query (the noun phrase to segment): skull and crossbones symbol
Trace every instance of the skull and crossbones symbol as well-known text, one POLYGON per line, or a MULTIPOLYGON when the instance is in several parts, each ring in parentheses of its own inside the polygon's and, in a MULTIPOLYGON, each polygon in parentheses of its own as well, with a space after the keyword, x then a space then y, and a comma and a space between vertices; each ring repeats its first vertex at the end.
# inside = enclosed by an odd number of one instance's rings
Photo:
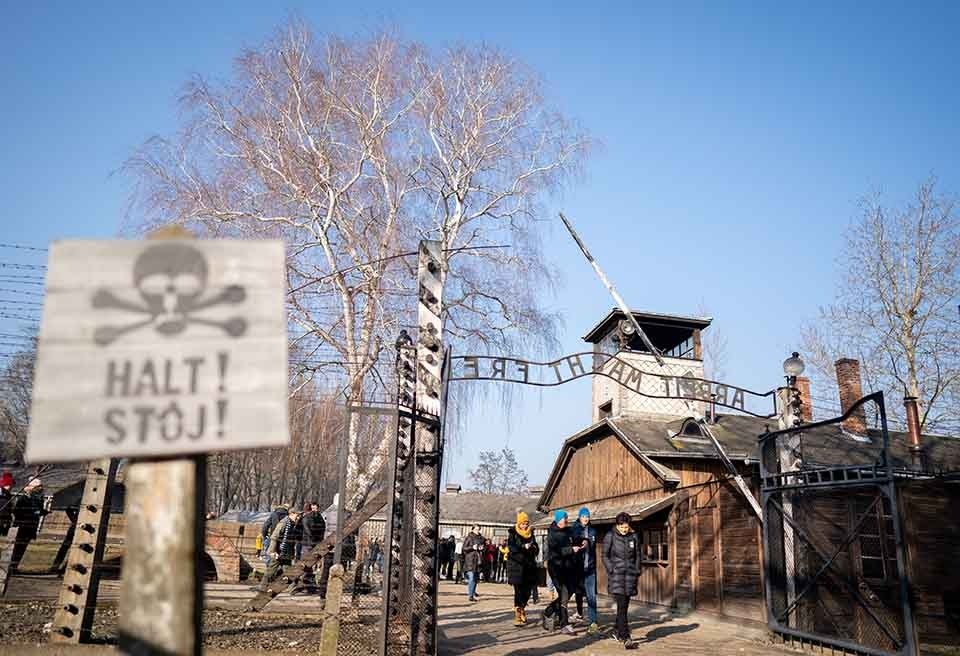
POLYGON ((149 326, 162 335, 171 336, 181 334, 191 323, 218 327, 231 337, 240 337, 247 331, 247 321, 240 316, 223 321, 207 319, 196 316, 197 312, 217 305, 242 303, 246 297, 245 289, 237 285, 231 285, 204 299, 207 290, 208 268, 206 258, 198 249, 181 243, 151 245, 137 257, 133 270, 133 281, 143 303, 122 299, 108 289, 102 288, 96 291, 92 299, 92 307, 99 309, 117 309, 145 316, 125 325, 107 325, 97 327, 94 334, 94 342, 102 346, 108 345, 123 335, 149 326))

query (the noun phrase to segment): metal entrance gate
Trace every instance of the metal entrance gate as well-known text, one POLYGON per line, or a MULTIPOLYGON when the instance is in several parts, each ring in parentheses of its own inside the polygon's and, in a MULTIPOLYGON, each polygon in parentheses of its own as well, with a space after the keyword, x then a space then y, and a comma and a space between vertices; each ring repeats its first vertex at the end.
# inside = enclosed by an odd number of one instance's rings
POLYGON ((889 450, 889 438, 882 392, 862 398, 841 417, 769 433, 760 437, 766 598, 769 627, 776 633, 869 655, 915 655, 917 651, 915 630, 908 595, 905 552, 889 450), (877 408, 881 426, 880 435, 868 438, 843 431, 842 422, 866 406, 877 408))

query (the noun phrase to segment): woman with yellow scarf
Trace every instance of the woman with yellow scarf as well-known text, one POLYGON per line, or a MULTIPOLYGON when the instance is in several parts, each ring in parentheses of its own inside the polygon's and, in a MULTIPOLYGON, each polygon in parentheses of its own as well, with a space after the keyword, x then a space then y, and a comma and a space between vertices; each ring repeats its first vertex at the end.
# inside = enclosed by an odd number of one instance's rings
POLYGON ((507 578, 509 583, 514 586, 514 607, 515 613, 514 626, 521 626, 527 623, 525 610, 533 589, 537 582, 537 556, 539 548, 533 536, 533 532, 530 526, 528 515, 522 511, 518 511, 516 523, 508 532, 507 578))

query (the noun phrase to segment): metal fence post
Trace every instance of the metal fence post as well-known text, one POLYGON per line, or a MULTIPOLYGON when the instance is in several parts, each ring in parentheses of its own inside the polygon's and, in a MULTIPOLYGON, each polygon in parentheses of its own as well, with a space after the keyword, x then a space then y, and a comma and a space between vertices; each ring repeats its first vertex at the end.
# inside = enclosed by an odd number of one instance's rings
POLYGON ((412 517, 410 507, 412 465, 415 370, 415 354, 411 338, 402 330, 396 344, 397 352, 398 402, 397 436, 391 445, 388 479, 387 518, 384 548, 385 569, 383 583, 383 615, 379 645, 379 656, 397 656, 409 654, 410 645, 410 599, 409 578, 412 517))
POLYGON ((420 241, 418 271, 418 325, 414 441, 414 539, 412 569, 411 653, 424 656, 436 655, 437 585, 437 557, 439 508, 438 503, 442 453, 441 430, 441 409, 443 352, 442 297, 445 273, 441 257, 441 243, 437 241, 420 241))

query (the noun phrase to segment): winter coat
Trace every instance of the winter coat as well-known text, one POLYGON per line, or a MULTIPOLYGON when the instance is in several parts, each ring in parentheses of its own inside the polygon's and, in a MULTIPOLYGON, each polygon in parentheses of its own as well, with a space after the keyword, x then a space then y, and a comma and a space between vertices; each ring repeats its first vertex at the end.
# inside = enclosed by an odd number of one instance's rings
POLYGON ((508 583, 515 585, 533 585, 537 580, 537 556, 539 548, 535 539, 532 534, 529 538, 525 538, 518 534, 515 528, 511 527, 508 531, 508 555, 506 559, 506 570, 508 583), (528 544, 533 545, 528 548, 524 546, 528 544))
POLYGON ((440 563, 446 563, 452 560, 453 558, 455 546, 449 539, 442 539, 439 544, 438 551, 438 556, 440 563))
POLYGON ((270 537, 269 552, 278 554, 280 558, 292 559, 294 555, 294 550, 295 544, 300 535, 300 528, 299 523, 295 523, 288 516, 279 522, 274 529, 270 537))
POLYGON ((48 513, 43 507, 43 497, 39 494, 20 495, 14 499, 13 514, 13 526, 19 527, 18 540, 31 539, 37 535, 41 518, 48 513))
POLYGON ((485 546, 485 539, 480 535, 471 532, 465 539, 463 544, 464 564, 464 571, 468 572, 471 571, 476 572, 480 570, 485 546))
POLYGON ((326 529, 326 524, 322 515, 319 511, 309 511, 303 515, 301 521, 303 538, 302 539, 303 550, 307 551, 319 544, 324 540, 326 529))
POLYGON ((577 579, 579 556, 573 550, 574 545, 572 528, 568 526, 561 529, 553 522, 548 529, 548 570, 552 580, 569 585, 577 579))
POLYGON ((580 558, 580 565, 582 573, 586 575, 596 572, 596 553, 597 533, 595 528, 589 524, 585 527, 581 524, 578 521, 574 527, 574 543, 580 545, 583 540, 587 540, 588 546, 577 554, 580 558))
POLYGON ((7 489, 4 488, 0 490, 0 536, 6 536, 12 524, 13 520, 13 497, 7 489))
POLYGON ((640 567, 640 556, 641 552, 639 536, 632 530, 625 535, 621 535, 614 527, 605 537, 603 543, 603 561, 607 574, 607 589, 609 595, 623 595, 632 596, 637 594, 637 585, 640 567))
POLYGON ((288 512, 287 508, 277 507, 271 514, 264 523, 261 532, 264 546, 268 548, 270 539, 278 523, 288 516, 288 512))

